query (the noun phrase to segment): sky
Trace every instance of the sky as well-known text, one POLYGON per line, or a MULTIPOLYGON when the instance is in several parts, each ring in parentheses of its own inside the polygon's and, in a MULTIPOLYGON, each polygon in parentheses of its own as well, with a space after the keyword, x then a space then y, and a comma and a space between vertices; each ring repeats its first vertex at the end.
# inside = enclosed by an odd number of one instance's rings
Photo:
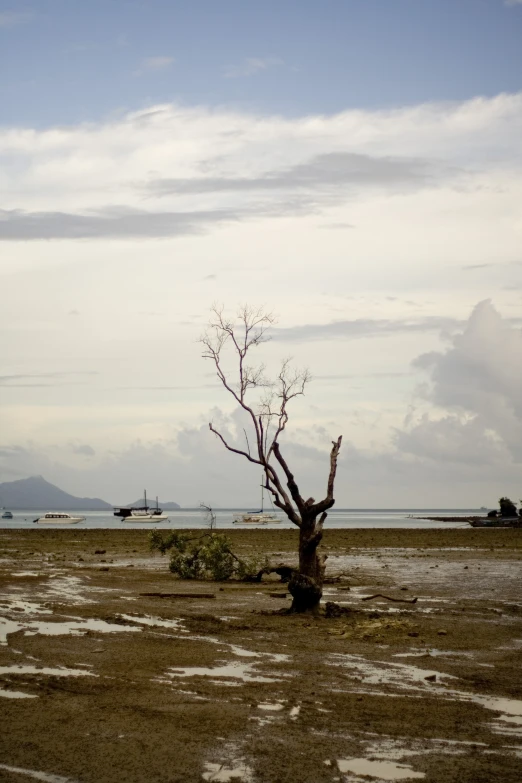
POLYGON ((278 316, 269 341, 252 357, 274 375, 285 357, 310 370, 313 380, 292 408, 290 425, 281 445, 306 496, 324 494, 330 442, 343 434, 336 490, 338 507, 473 507, 494 505, 499 495, 522 496, 522 2, 497 0, 289 0, 151 1, 0 0, 0 483, 39 474, 69 492, 124 504, 147 492, 184 505, 249 506, 258 500, 260 477, 253 466, 226 452, 207 427, 210 420, 236 445, 243 445, 246 422, 218 381, 198 342, 215 302, 233 315, 242 303, 265 307, 278 316))

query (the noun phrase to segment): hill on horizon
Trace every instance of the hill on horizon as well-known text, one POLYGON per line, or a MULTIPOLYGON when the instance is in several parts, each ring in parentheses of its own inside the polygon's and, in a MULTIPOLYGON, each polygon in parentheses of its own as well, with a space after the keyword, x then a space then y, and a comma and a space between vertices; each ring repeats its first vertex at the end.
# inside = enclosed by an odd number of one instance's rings
POLYGON ((99 498, 79 498, 65 492, 47 481, 41 476, 33 476, 29 478, 0 483, 0 506, 10 509, 45 509, 58 511, 81 510, 99 510, 112 509, 112 505, 99 498))

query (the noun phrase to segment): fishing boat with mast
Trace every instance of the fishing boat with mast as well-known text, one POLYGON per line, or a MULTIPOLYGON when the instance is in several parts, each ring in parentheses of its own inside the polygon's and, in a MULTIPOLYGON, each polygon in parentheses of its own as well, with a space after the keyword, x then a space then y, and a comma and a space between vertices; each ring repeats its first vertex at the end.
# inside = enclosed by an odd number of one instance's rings
POLYGON ((122 507, 114 509, 114 516, 121 517, 124 522, 155 522, 168 521, 169 517, 163 511, 159 506, 158 497, 156 497, 156 508, 149 507, 147 503, 147 494, 144 489, 144 505, 139 507, 122 507))
POLYGON ((233 524, 254 525, 277 524, 282 521, 273 513, 267 512, 264 511, 264 485, 261 483, 261 509, 258 511, 251 511, 237 515, 233 520, 233 524))

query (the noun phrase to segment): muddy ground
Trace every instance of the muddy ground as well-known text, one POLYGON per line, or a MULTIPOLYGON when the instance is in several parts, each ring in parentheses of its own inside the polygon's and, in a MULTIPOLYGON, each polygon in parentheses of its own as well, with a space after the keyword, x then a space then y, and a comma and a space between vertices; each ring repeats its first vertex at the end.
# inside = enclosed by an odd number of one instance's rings
MULTIPOLYGON (((325 586, 325 601, 334 601, 350 611, 337 618, 289 616, 274 613, 290 604, 285 587, 274 580, 258 585, 181 582, 168 573, 166 558, 148 553, 146 530, 80 530, 0 530, 0 780, 14 783, 35 778, 53 783, 249 781, 256 783, 303 783, 422 780, 428 783, 519 783, 522 779, 522 611, 521 583, 522 531, 505 529, 387 530, 336 530, 326 531, 327 575, 341 575, 341 582, 325 586), (213 593, 213 599, 142 596, 153 592, 213 593), (362 599, 377 592, 407 600, 418 597, 416 604, 362 599)), ((234 530, 229 532, 238 553, 268 553, 274 563, 293 561, 297 530, 234 530)))

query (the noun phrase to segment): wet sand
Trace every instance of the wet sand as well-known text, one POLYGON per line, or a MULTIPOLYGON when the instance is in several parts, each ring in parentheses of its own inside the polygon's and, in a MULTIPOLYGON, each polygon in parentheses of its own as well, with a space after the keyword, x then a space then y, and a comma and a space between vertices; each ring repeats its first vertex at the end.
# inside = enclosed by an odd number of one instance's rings
MULTIPOLYGON (((390 530, 326 530, 327 575, 341 580, 325 586, 325 598, 348 610, 337 618, 285 616, 274 612, 290 605, 285 586, 273 579, 258 585, 179 581, 168 572, 167 559, 149 552, 144 530, 68 530, 0 530, 0 703, 2 710, 0 781, 35 779, 89 783, 159 781, 258 781, 262 783, 319 783, 323 781, 424 780, 428 783, 518 783, 522 778, 522 599, 520 595, 522 531, 506 529, 390 530), (159 598, 142 593, 212 593, 214 598, 159 598), (417 596, 416 604, 362 599, 377 592, 407 601, 417 596)), ((267 553, 274 564, 294 562, 297 530, 227 530, 238 553, 267 553)))

